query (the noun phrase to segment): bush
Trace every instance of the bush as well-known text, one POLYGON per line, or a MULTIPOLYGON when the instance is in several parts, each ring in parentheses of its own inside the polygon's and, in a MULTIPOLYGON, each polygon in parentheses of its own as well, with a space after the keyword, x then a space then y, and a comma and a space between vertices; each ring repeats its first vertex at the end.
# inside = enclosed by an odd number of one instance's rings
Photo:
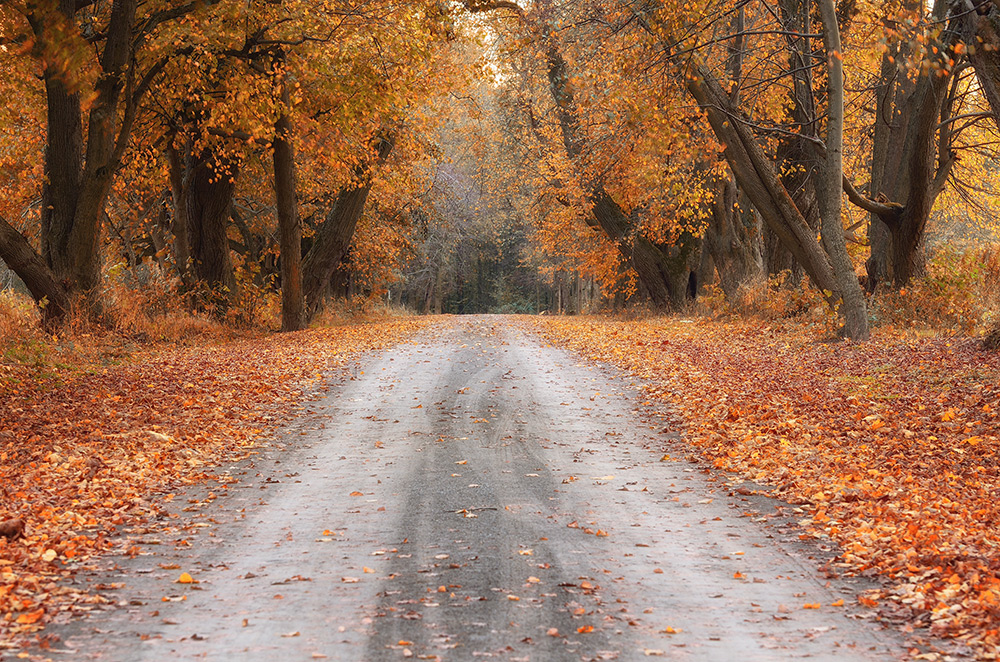
POLYGON ((39 325, 40 317, 38 310, 34 303, 28 296, 17 293, 12 290, 2 290, 0 294, 0 353, 4 353, 11 347, 26 342, 36 340, 40 337, 39 325))
POLYGON ((697 302, 708 309, 710 313, 726 315, 731 314, 768 320, 777 320, 795 317, 811 317, 817 321, 824 320, 829 316, 829 310, 821 292, 812 287, 806 279, 798 286, 789 286, 788 281, 791 273, 786 270, 775 276, 742 284, 734 298, 730 300, 726 298, 720 287, 716 284, 708 285, 697 302))
POLYGON ((872 298, 870 308, 873 321, 875 325, 926 329, 966 335, 981 332, 997 323, 1000 309, 1000 246, 990 246, 979 250, 963 252, 947 247, 937 251, 928 264, 926 275, 912 281, 910 285, 897 291, 887 289, 878 291, 872 298))

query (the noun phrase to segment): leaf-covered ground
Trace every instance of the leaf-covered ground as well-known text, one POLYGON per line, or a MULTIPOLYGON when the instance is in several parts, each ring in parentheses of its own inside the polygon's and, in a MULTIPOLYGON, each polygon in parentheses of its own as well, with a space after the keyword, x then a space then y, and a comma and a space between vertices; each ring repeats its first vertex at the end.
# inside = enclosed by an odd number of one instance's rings
POLYGON ((824 342, 815 332, 794 326, 673 319, 625 321, 602 318, 535 318, 527 322, 551 342, 573 348, 588 357, 617 365, 637 375, 649 397, 667 402, 682 419, 686 439, 719 468, 776 488, 775 493, 803 507, 806 535, 832 538, 842 547, 841 566, 845 571, 875 573, 887 578, 886 589, 864 595, 862 603, 909 614, 909 628, 924 628, 970 645, 982 659, 997 659, 1000 622, 1000 437, 997 414, 1000 404, 1000 357, 980 351, 975 341, 964 339, 911 339, 879 334, 870 343, 824 342))
POLYGON ((88 602, 104 600, 99 596, 80 593, 59 580, 111 549, 110 539, 119 528, 151 520, 179 486, 212 477, 207 467, 241 457, 304 407, 298 403, 323 390, 330 375, 349 368, 361 352, 391 346, 428 324, 427 319, 410 318, 371 324, 352 325, 190 348, 167 347, 147 352, 123 365, 106 368, 30 370, 19 364, 0 364, 0 522, 23 521, 26 535, 12 541, 0 535, 0 642, 33 634, 60 611, 86 609, 88 602))

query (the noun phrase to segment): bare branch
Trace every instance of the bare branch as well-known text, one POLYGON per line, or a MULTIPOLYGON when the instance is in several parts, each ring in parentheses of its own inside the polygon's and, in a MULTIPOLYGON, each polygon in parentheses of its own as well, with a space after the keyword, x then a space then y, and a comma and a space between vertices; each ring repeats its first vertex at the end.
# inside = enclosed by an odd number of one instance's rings
POLYGON ((868 212, 876 215, 890 226, 891 221, 899 216, 904 207, 898 203, 888 202, 882 202, 870 199, 858 191, 850 180, 845 174, 842 179, 844 192, 847 194, 849 200, 856 206, 868 212))

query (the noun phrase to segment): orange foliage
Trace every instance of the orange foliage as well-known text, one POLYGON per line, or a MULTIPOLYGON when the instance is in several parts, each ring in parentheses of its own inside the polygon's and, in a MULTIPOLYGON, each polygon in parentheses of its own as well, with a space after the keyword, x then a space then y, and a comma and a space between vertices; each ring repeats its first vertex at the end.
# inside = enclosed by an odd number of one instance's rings
POLYGON ((866 344, 823 343, 794 325, 754 323, 721 324, 679 319, 626 322, 609 319, 550 319, 530 322, 548 340, 629 370, 641 380, 644 392, 679 414, 686 439, 717 467, 745 479, 774 486, 776 495, 801 506, 809 515, 802 523, 810 536, 836 541, 842 550, 837 566, 850 573, 875 572, 888 579, 885 588, 864 597, 873 606, 881 597, 929 619, 933 631, 992 651, 1000 642, 996 628, 983 627, 1000 619, 1000 507, 995 496, 1000 488, 998 413, 1000 409, 1000 356, 981 353, 973 340, 910 340, 883 333, 866 344))
MULTIPOLYGON (((30 378, 27 369, 0 363, 0 481, 8 498, 0 511, 0 521, 20 517, 28 528, 23 538, 12 542, 0 536, 0 638, 37 631, 55 612, 80 604, 105 602, 104 598, 57 582, 96 555, 112 552, 110 540, 121 525, 139 526, 152 520, 177 487, 201 480, 219 480, 218 490, 225 490, 226 479, 207 473, 207 466, 244 457, 294 414, 293 404, 322 394, 333 375, 344 375, 359 353, 388 346, 430 323, 412 318, 375 324, 359 324, 187 349, 159 348, 128 365, 30 378)), ((137 548, 116 551, 139 553, 137 548)))

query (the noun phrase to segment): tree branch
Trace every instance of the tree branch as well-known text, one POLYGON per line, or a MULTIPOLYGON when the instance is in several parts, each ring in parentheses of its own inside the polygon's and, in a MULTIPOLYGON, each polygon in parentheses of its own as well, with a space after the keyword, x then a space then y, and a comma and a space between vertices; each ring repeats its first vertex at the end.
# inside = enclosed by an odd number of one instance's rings
POLYGON ((842 179, 843 190, 847 195, 849 200, 856 206, 868 212, 877 216, 887 224, 891 226, 892 222, 896 220, 903 210, 903 206, 899 203, 889 202, 885 203, 868 198, 858 191, 850 180, 845 174, 842 179))
POLYGON ((463 4, 467 10, 475 13, 495 11, 504 9, 512 11, 518 15, 523 20, 525 17, 525 10, 516 2, 509 0, 463 0, 463 4))

